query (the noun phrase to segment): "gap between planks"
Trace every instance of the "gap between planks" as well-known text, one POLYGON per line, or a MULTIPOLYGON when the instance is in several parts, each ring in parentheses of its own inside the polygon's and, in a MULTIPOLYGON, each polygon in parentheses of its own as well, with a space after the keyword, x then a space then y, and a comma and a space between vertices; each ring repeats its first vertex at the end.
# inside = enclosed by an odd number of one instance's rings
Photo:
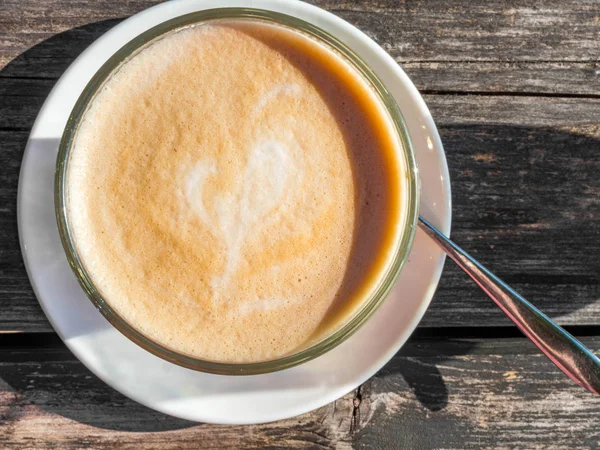
MULTIPOLYGON (((421 341, 436 341, 470 339, 480 340, 509 339, 521 338, 525 341, 525 337, 516 326, 489 326, 459 327, 416 328, 406 345, 417 344, 421 341)), ((32 347, 52 348, 65 347, 57 333, 51 331, 43 332, 24 332, 16 330, 5 330, 0 332, 0 349, 6 350, 32 347)), ((562 327, 577 338, 587 338, 600 337, 600 325, 571 325, 562 327)))

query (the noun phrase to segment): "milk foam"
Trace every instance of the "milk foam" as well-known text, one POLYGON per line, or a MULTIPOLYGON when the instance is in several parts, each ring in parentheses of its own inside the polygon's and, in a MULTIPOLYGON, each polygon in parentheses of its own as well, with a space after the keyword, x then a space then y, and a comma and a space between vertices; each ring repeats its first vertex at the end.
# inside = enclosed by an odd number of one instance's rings
POLYGON ((403 218, 401 163, 397 155, 400 145, 387 114, 365 81, 339 57, 311 39, 281 27, 249 21, 224 21, 188 27, 154 42, 118 69, 91 104, 76 136, 68 171, 68 216, 78 252, 90 276, 109 304, 128 322, 159 343, 180 352, 202 358, 231 362, 261 361, 281 356, 313 341, 343 323, 372 292, 387 269, 403 218))

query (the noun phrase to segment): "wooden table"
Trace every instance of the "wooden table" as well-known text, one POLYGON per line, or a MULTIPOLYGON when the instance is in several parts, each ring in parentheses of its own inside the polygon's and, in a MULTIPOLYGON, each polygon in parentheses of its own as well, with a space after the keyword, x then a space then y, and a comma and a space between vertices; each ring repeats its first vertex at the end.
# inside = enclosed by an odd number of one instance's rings
MULTIPOLYGON (((566 379, 510 323, 496 307, 449 262, 430 309, 410 342, 373 379, 334 403, 294 419, 258 426, 217 426, 192 423, 159 414, 124 397, 92 375, 62 344, 45 318, 30 287, 19 248, 16 213, 16 198, 19 169, 29 130, 48 92, 72 60, 100 35, 125 18, 157 2, 150 0, 0 0, 0 448, 164 447, 169 448, 409 448, 597 448, 600 441, 600 401, 566 379)), ((318 1, 314 3, 341 16, 370 35, 399 62, 420 89, 438 125, 447 154, 453 188, 453 238, 590 347, 600 351, 600 2, 592 0, 526 0, 477 2, 472 0, 318 1)))

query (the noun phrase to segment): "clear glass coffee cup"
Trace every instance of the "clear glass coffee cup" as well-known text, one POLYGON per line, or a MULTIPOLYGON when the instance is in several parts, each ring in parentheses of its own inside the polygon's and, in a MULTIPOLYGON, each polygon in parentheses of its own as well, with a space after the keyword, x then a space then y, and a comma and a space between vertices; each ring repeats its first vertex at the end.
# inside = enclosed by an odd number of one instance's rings
POLYGON ((220 8, 187 14, 164 22, 139 35, 119 50, 101 67, 88 84, 77 101, 68 121, 61 140, 57 160, 55 183, 55 207, 60 237, 69 263, 78 281, 88 297, 102 315, 121 333, 141 347, 159 357, 175 364, 198 371, 227 375, 248 375, 272 372, 295 366, 316 358, 342 343, 364 324, 385 300, 407 260, 413 243, 417 225, 419 198, 418 173, 410 138, 398 104, 374 72, 357 54, 333 36, 317 27, 294 17, 270 11, 244 8, 220 8), (404 167, 405 210, 399 238, 393 251, 393 259, 372 293, 344 323, 316 342, 277 359, 248 363, 228 363, 205 360, 177 352, 151 339, 125 320, 102 295, 90 276, 79 254, 71 232, 67 207, 67 182, 69 159, 78 128, 88 108, 104 84, 119 67, 138 52, 166 34, 188 26, 214 21, 231 19, 261 21, 279 25, 307 35, 329 48, 348 62, 368 83, 387 111, 401 145, 400 159, 404 167))

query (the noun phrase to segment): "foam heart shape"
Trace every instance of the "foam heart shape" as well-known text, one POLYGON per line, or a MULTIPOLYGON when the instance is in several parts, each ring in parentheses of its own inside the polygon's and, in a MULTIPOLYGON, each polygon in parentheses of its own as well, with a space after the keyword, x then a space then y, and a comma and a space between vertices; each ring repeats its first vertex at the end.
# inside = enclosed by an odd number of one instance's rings
POLYGON ((214 214, 210 214, 203 201, 204 188, 209 177, 219 174, 215 159, 206 159, 198 162, 188 174, 185 190, 186 200, 216 238, 222 239, 227 249, 225 270, 222 275, 213 279, 211 283, 214 293, 218 296, 220 289, 229 283, 239 264, 245 242, 250 233, 257 232, 264 219, 281 203, 285 188, 294 167, 294 162, 292 156, 285 145, 278 141, 270 140, 255 145, 249 153, 244 175, 233 192, 223 193, 216 197, 214 214))

